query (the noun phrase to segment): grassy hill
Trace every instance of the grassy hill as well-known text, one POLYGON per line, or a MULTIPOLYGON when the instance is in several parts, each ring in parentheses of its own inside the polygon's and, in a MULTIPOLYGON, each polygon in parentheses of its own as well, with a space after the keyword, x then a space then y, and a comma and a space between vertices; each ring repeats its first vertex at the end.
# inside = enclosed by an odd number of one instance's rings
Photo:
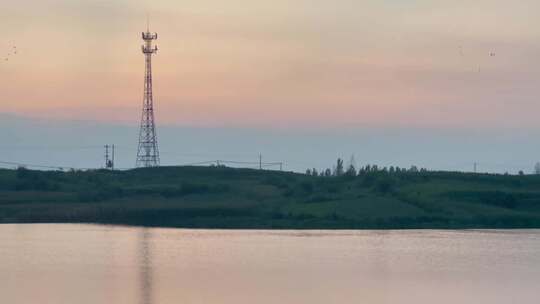
POLYGON ((80 222, 175 227, 222 228, 246 228, 353 229, 376 228, 382 229, 399 228, 540 228, 540 176, 489 175, 443 172, 365 172, 358 176, 316 177, 292 173, 216 167, 162 167, 124 171, 50 172, 25 170, 0 170, 0 223, 38 223, 80 222))

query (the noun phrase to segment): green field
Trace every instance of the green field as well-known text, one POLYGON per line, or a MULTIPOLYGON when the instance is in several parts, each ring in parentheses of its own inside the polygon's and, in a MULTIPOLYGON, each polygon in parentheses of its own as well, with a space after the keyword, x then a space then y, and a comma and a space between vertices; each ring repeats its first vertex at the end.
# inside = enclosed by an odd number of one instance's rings
POLYGON ((0 170, 0 223, 97 223, 173 227, 224 228, 331 229, 472 228, 540 228, 540 175, 520 176, 441 172, 363 172, 357 176, 317 177, 293 173, 219 167, 163 167, 112 172, 103 170, 64 172, 17 170, 0 170))

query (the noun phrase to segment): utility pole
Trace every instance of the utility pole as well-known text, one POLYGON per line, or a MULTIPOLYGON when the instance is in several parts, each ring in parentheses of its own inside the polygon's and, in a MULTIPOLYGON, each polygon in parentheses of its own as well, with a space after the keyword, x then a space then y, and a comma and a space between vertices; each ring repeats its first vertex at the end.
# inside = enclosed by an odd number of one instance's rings
POLYGON ((108 144, 104 146, 105 150, 105 168, 108 169, 109 167, 109 146, 108 144))
POLYGON ((115 146, 113 143, 112 148, 112 159, 111 170, 113 170, 114 172, 115 160, 115 146))
POLYGON ((114 153, 115 155, 114 149, 115 149, 113 144, 112 146, 107 144, 107 145, 103 146, 105 147, 105 169, 115 170, 114 169, 114 153), (112 148, 112 159, 110 159, 109 148, 112 148))

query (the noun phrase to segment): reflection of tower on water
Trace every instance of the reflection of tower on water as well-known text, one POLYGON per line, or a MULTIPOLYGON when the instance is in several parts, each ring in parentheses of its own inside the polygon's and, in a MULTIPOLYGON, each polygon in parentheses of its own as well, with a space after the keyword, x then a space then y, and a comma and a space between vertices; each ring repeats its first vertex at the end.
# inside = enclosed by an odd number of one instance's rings
POLYGON ((151 231, 147 228, 142 228, 139 233, 139 241, 138 250, 139 256, 140 278, 139 277, 140 285, 140 304, 153 304, 152 293, 152 255, 151 244, 150 244, 152 237, 151 231))

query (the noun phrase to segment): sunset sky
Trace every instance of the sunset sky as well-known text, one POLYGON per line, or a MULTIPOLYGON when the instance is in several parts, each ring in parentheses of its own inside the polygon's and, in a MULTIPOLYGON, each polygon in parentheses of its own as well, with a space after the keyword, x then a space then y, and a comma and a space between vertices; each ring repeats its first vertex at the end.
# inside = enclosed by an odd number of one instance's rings
POLYGON ((0 73, 2 112, 40 118, 94 120, 137 124, 141 107, 144 64, 140 48, 140 33, 145 27, 146 12, 151 15, 151 29, 159 33, 157 44, 160 50, 154 59, 156 116, 160 124, 212 127, 219 126, 305 127, 380 126, 475 127, 488 128, 511 127, 539 127, 540 47, 540 2, 529 0, 515 2, 492 0, 464 1, 364 1, 281 0, 271 1, 236 0, 222 1, 195 0, 113 1, 52 0, 4 1, 0 13, 3 40, 0 44, 3 58, 16 45, 19 53, 0 62, 0 73))
POLYGON ((146 15, 150 14, 151 30, 159 33, 159 52, 154 58, 154 98, 162 165, 186 164, 213 159, 256 160, 262 151, 267 161, 284 161, 287 169, 302 171, 309 167, 330 168, 337 157, 348 158, 354 154, 359 164, 397 165, 404 167, 415 165, 444 170, 472 170, 474 162, 478 162, 479 170, 494 172, 530 172, 540 157, 540 34, 540 1, 459 0, 445 1, 276 0, 272 1, 235 0, 221 1, 197 0, 111 1, 67 0, 3 1, 0 10, 3 37, 0 43, 0 125, 4 131, 0 135, 0 160, 16 162, 93 168, 103 165, 103 144, 118 144, 118 166, 128 168, 134 165, 143 91, 144 59, 140 34, 146 27, 146 15))

